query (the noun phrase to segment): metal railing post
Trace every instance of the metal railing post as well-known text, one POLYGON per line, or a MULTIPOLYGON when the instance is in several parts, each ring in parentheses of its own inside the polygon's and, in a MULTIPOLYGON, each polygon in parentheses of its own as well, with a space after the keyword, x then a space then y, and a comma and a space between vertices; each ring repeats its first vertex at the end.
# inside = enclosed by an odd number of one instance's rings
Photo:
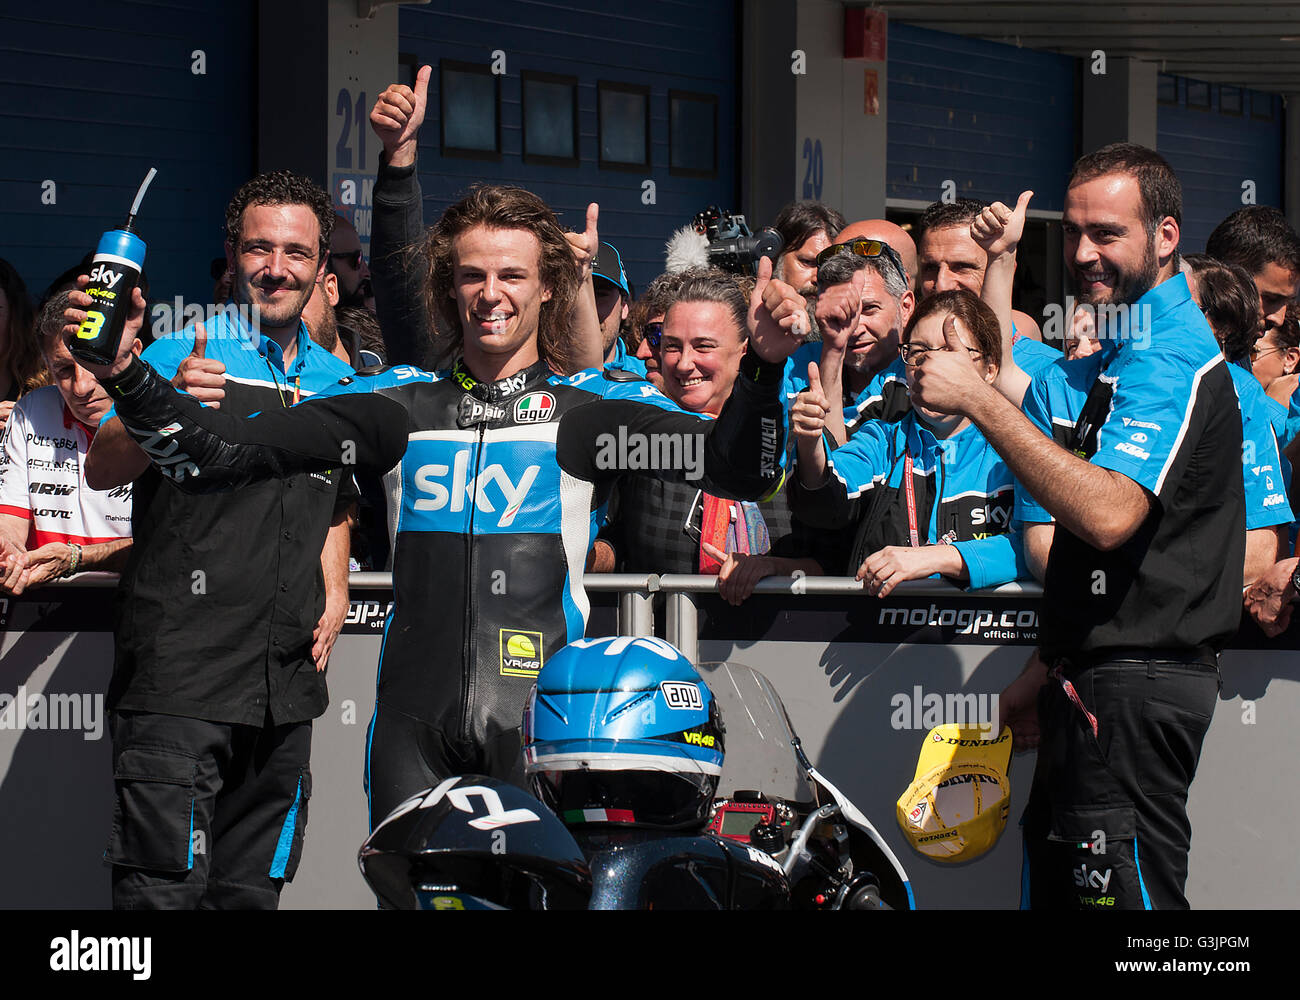
POLYGON ((652 636, 654 632, 653 594, 635 591, 625 591, 620 596, 618 624, 619 634, 625 636, 652 636))
POLYGON ((694 594, 686 591, 668 593, 666 613, 666 639, 694 664, 698 659, 698 627, 697 610, 694 600, 694 594))

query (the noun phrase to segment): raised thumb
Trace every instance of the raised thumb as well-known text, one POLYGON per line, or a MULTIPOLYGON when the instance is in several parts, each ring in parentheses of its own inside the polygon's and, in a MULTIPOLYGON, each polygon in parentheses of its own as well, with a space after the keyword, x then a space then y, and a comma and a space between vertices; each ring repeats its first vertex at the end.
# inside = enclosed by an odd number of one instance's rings
POLYGON ((810 362, 808 366, 808 376, 809 392, 816 394, 822 394, 822 388, 819 366, 816 362, 810 362))

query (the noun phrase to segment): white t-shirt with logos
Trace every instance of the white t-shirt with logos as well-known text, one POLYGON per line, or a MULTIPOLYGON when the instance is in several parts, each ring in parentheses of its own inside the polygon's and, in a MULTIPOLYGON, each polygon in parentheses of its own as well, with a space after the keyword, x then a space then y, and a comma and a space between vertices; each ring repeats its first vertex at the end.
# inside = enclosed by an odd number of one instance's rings
POLYGON ((51 542, 100 543, 131 536, 131 484, 104 491, 91 490, 84 481, 84 460, 94 433, 75 419, 56 386, 46 386, 28 393, 15 404, 6 427, 0 457, 0 512, 30 520, 27 544, 29 550, 51 542))

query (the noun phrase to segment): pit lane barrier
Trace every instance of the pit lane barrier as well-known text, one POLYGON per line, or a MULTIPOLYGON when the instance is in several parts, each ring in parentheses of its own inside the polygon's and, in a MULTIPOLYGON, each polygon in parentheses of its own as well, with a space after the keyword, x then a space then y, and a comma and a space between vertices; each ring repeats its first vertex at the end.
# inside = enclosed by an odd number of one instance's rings
MULTIPOLYGON (((661 635, 695 660, 731 659, 760 670, 774 682, 813 762, 870 816, 909 870, 920 906, 928 908, 1008 908, 1018 905, 1021 849, 1015 823, 1026 800, 1034 753, 1013 757, 1011 822, 996 847, 972 863, 943 867, 908 849, 894 821, 894 803, 911 779, 921 740, 937 712, 985 707, 1018 674, 1036 641, 1041 588, 1031 582, 968 592, 932 580, 906 582, 883 601, 862 594, 861 583, 843 577, 767 578, 738 609, 719 599, 715 577, 611 574, 583 578, 592 603, 588 634, 661 635)), ((101 702, 112 669, 112 574, 84 574, 18 598, 0 597, 0 852, 19 861, 0 882, 0 908, 107 907, 110 874, 101 861, 112 812, 111 754, 101 702)), ((1294 869, 1288 831, 1300 827, 1300 798, 1259 762, 1294 760, 1300 750, 1294 719, 1300 718, 1300 624, 1271 641, 1246 621, 1222 657, 1223 688, 1188 804, 1194 835, 1187 894, 1197 908, 1288 908, 1294 905, 1292 886, 1275 873, 1294 869)), ((330 666, 331 704, 314 728, 308 835, 302 865, 281 899, 285 908, 368 908, 374 904, 356 868, 355 853, 366 832, 366 804, 361 781, 379 650, 392 599, 390 575, 363 572, 351 575, 351 605, 330 666)))

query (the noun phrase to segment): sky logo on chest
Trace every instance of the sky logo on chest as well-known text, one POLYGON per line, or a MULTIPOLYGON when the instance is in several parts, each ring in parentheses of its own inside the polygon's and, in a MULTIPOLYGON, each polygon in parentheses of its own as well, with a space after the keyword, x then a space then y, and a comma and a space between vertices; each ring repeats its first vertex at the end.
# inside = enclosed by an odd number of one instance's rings
POLYGON ((449 442, 413 442, 406 459, 406 499, 416 520, 404 520, 404 530, 467 530, 472 522, 475 533, 520 532, 555 530, 558 510, 558 469, 554 456, 554 446, 539 442, 499 442, 478 449, 469 444, 449 442))

